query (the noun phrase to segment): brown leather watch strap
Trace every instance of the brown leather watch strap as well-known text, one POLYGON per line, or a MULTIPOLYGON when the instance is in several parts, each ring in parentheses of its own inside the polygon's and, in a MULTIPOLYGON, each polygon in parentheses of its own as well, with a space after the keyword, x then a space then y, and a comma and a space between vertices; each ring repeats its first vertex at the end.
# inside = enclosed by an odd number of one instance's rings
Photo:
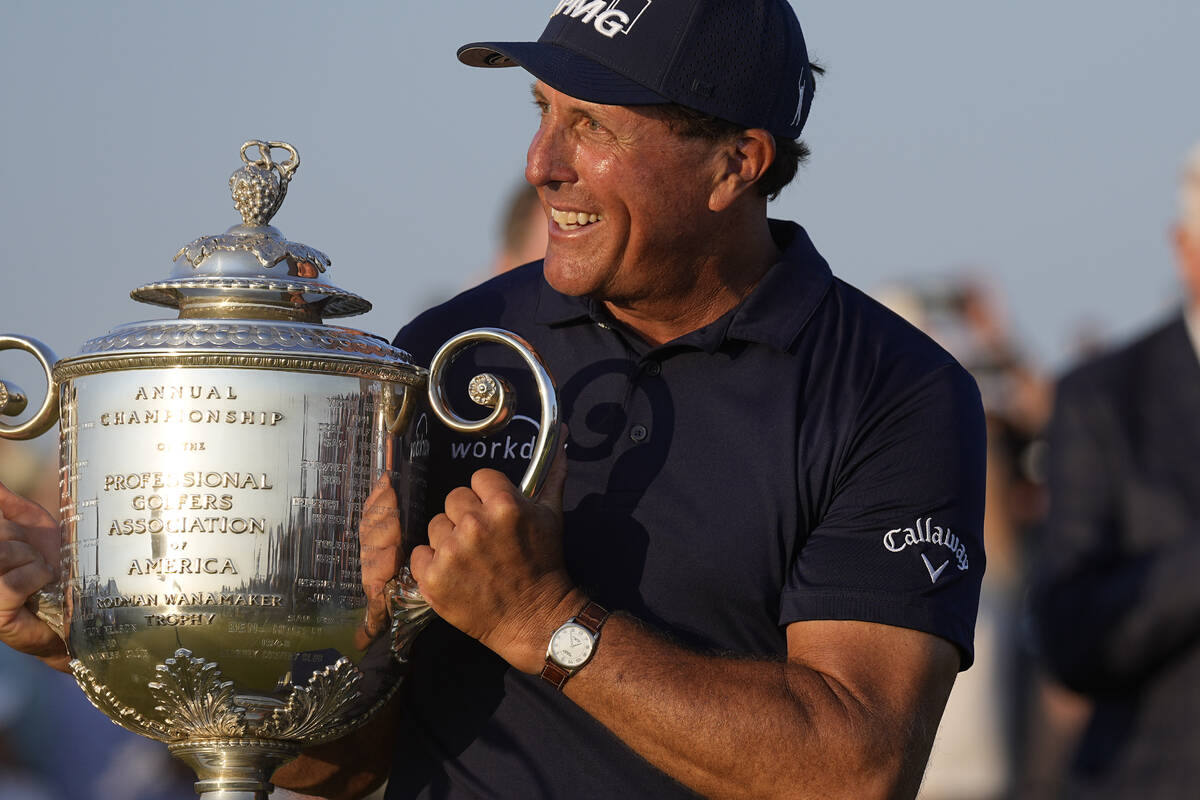
POLYGON ((539 676, 561 691, 564 684, 571 674, 571 672, 547 659, 539 676))
POLYGON ((599 635, 600 629, 609 615, 610 612, 594 601, 589 601, 573 620, 588 630, 594 635, 599 635))

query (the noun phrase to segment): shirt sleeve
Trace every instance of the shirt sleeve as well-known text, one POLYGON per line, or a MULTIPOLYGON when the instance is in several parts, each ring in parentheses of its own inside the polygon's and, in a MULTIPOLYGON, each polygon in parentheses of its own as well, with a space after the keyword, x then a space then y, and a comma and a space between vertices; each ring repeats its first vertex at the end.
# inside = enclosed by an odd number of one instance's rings
POLYGON ((895 379, 871 391, 850 423, 852 430, 842 433, 841 456, 834 461, 836 474, 825 510, 797 552, 782 594, 780 623, 823 619, 860 620, 919 630, 945 638, 960 648, 962 670, 973 661, 973 632, 985 562, 982 535, 986 448, 986 432, 979 392, 972 377, 952 362, 911 380, 895 379))

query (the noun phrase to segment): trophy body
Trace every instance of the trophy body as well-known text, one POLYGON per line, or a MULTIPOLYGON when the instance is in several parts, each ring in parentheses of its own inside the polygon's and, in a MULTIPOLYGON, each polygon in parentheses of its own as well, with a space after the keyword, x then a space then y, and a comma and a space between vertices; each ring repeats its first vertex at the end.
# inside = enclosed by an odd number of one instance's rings
MULTIPOLYGON (((483 433, 505 423, 512 407, 504 386, 489 375, 472 380, 471 397, 492 411, 484 420, 464 421, 446 407, 441 372, 465 346, 485 340, 515 348, 534 372, 544 408, 535 455, 521 488, 531 495, 542 481, 558 433, 552 381, 527 346, 511 334, 483 328, 448 341, 427 370, 379 337, 320 323, 323 316, 364 310, 367 302, 316 279, 329 263, 322 253, 285 241, 265 220, 243 212, 244 224, 183 248, 187 260, 170 280, 136 289, 134 298, 181 308, 180 319, 129 324, 86 343, 79 355, 57 362, 34 340, 0 336, 0 346, 25 348, 42 360, 52 389, 42 410, 24 426, 0 426, 0 435, 28 439, 61 417, 62 555, 61 597, 41 596, 39 613, 63 633, 79 685, 96 706, 125 728, 164 742, 198 772, 197 791, 208 800, 265 798, 271 772, 305 746, 337 738, 372 717, 399 685, 396 664, 432 613, 404 566, 423 514, 430 424, 483 433), (278 264, 287 275, 263 273, 278 264)), ((242 158, 285 187, 299 160, 289 146, 247 142, 242 158), (282 170, 269 159, 276 146, 292 153, 282 170), (263 157, 252 163, 245 154, 257 144, 263 157)))

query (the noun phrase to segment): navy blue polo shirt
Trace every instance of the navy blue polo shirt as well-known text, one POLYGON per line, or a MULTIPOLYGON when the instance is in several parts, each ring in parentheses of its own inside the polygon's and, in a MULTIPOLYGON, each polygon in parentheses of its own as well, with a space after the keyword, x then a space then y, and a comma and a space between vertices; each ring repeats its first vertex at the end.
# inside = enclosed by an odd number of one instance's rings
MULTIPOLYGON (((540 261, 505 274, 419 316, 395 340, 425 365, 443 341, 469 327, 494 326, 517 332, 535 346, 557 383, 563 418, 569 426, 564 542, 568 571, 601 605, 635 615, 683 644, 706 651, 782 659, 786 654, 786 625, 801 620, 862 620, 925 631, 955 643, 969 666, 984 555, 982 545, 985 444, 980 396, 971 377, 940 347, 874 300, 834 277, 799 225, 772 222, 772 232, 784 256, 741 304, 716 322, 655 348, 616 323, 599 302, 562 295, 544 283, 540 261)), ((388 798, 531 798, 692 797, 691 793, 651 767, 547 683, 514 670, 486 649, 438 620, 415 643, 411 671, 403 687, 405 711, 388 798)), ((516 357, 487 344, 466 353, 449 373, 447 394, 464 397, 468 378, 484 370, 504 375, 518 392, 518 416, 506 430, 478 440, 432 426, 429 507, 439 511, 445 494, 481 467, 499 468, 517 480, 531 451, 538 415, 534 386, 516 357)))

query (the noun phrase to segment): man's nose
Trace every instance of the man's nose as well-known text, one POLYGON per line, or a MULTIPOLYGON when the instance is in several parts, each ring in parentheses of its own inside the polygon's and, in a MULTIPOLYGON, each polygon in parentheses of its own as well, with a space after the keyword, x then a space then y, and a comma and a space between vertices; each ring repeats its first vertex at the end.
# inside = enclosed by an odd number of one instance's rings
POLYGON ((562 131, 550 122, 544 122, 535 133, 528 149, 525 175, 527 182, 534 186, 544 186, 552 183, 569 182, 574 181, 574 172, 570 165, 569 150, 562 131))

